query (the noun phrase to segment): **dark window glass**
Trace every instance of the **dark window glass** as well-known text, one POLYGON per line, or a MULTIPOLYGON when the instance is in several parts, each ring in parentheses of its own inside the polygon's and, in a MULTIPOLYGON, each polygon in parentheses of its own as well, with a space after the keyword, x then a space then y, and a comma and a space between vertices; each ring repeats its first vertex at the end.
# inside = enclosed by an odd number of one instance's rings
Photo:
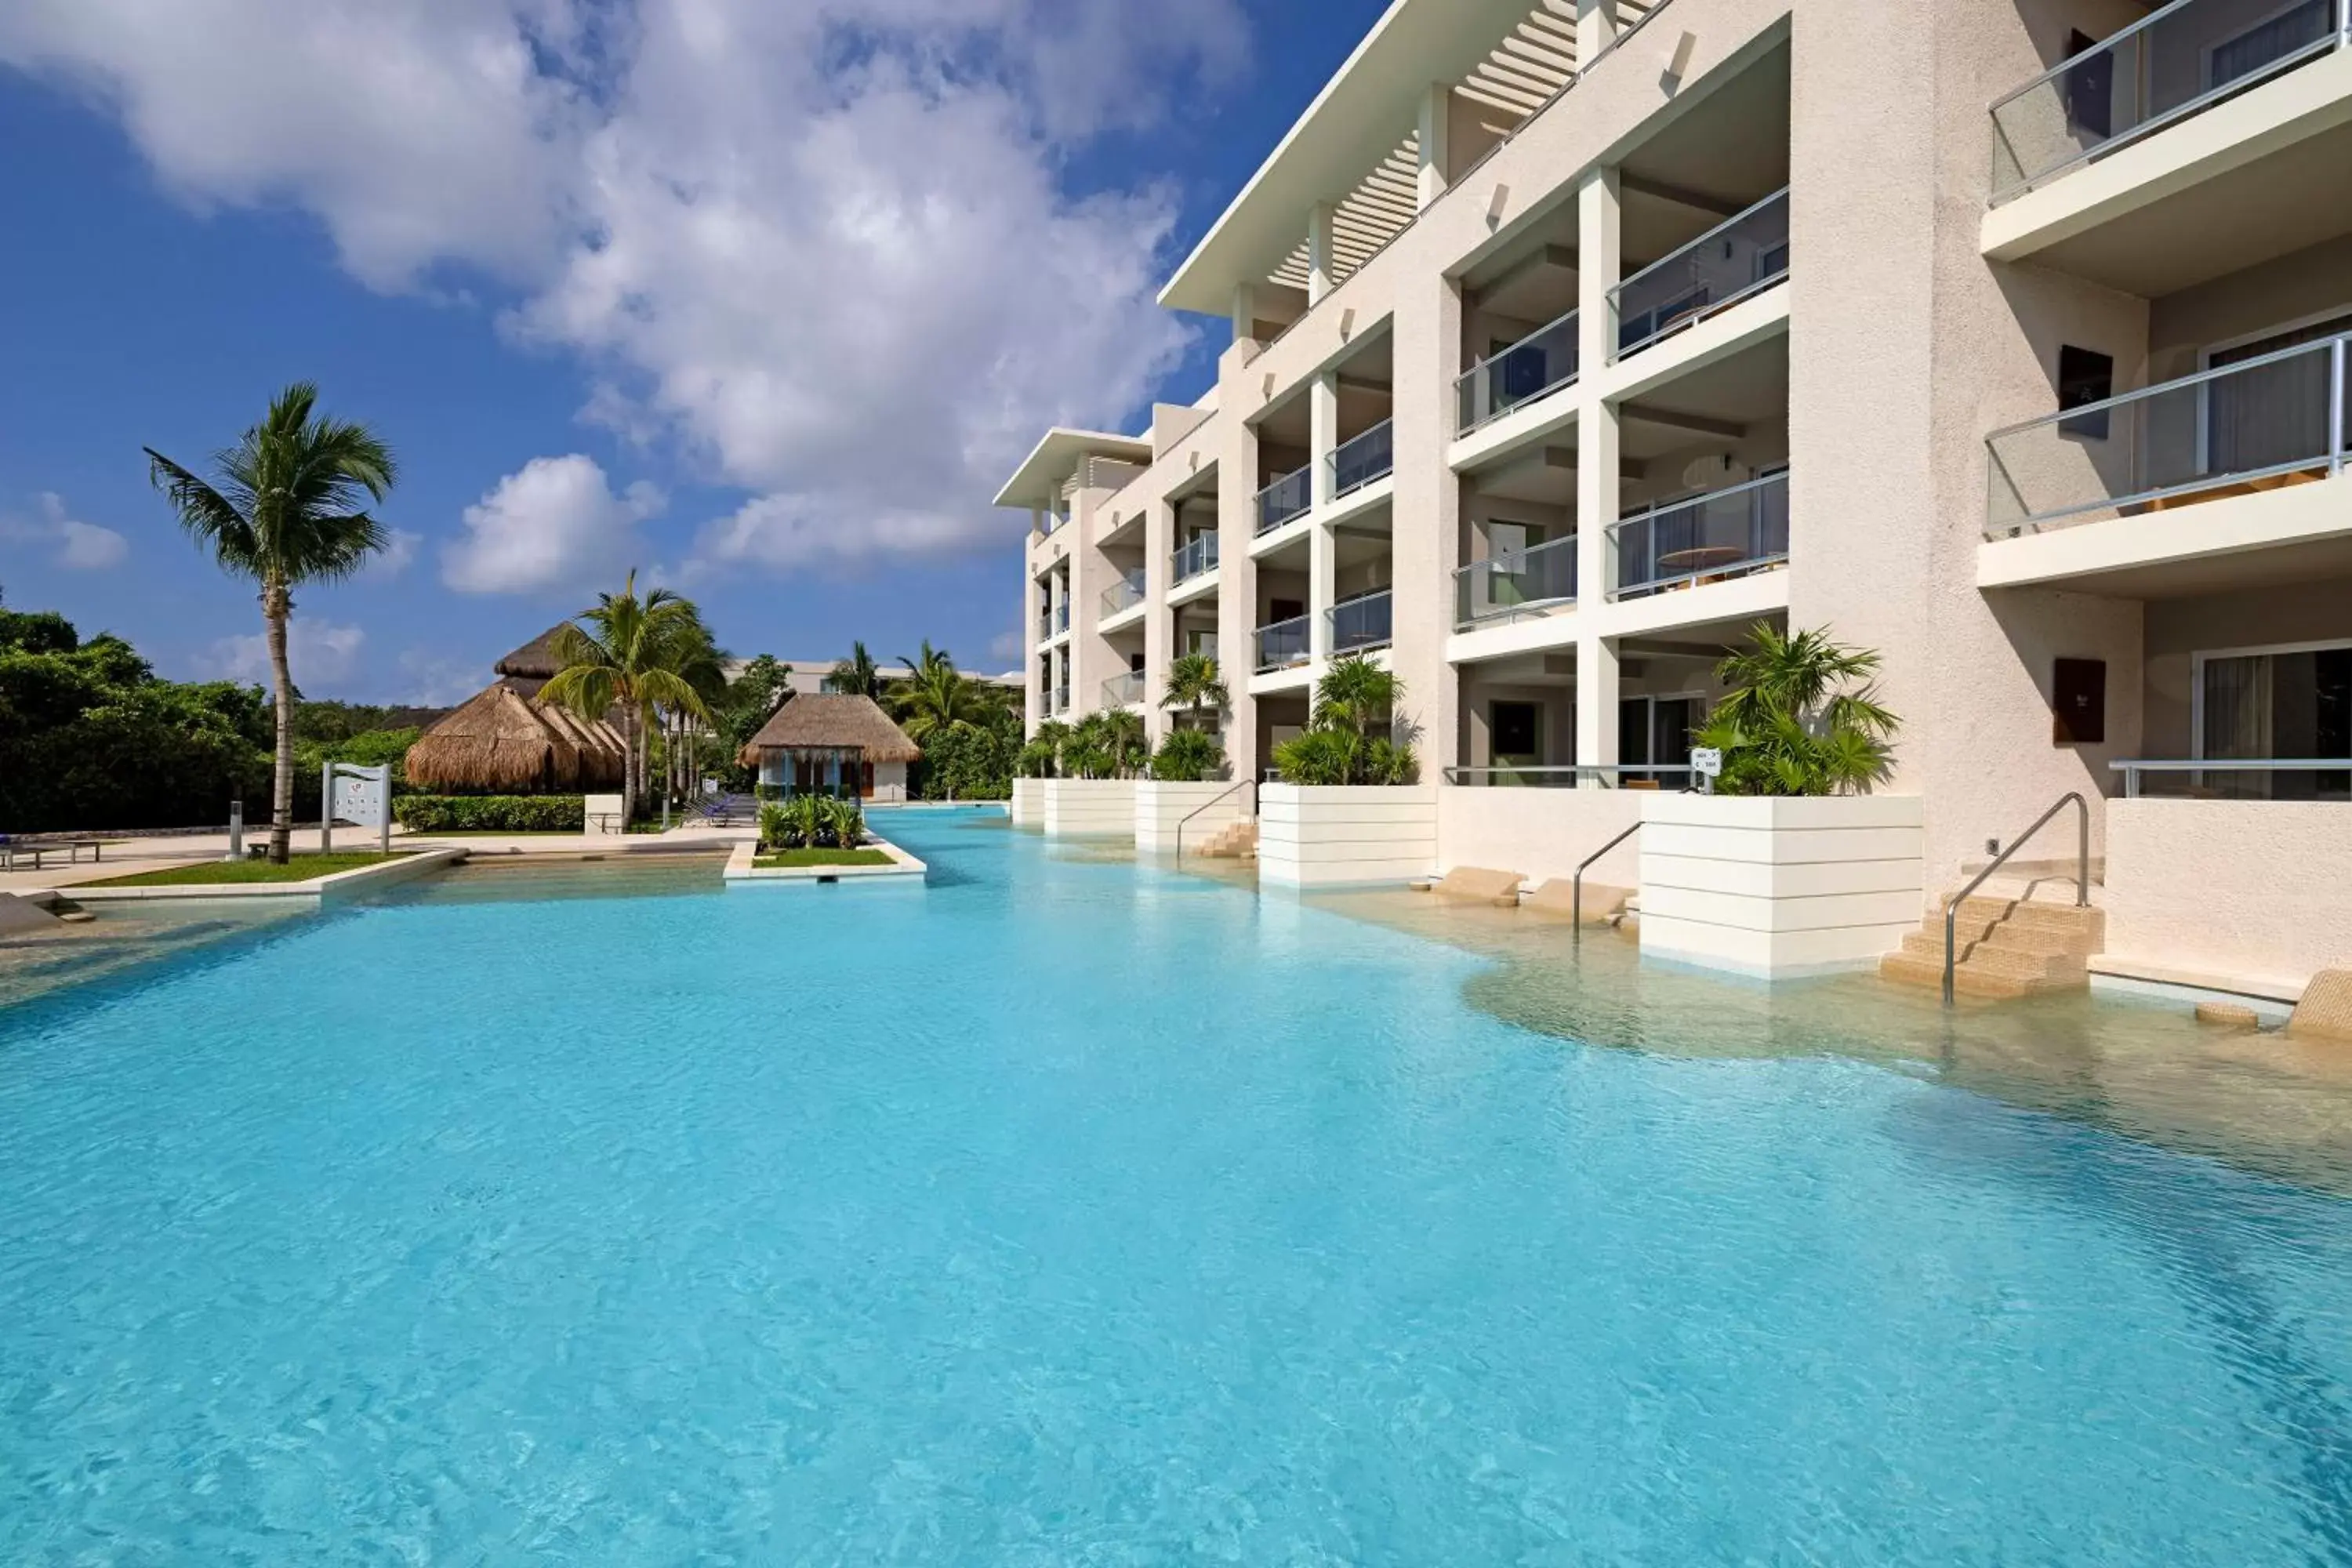
POLYGON ((1538 710, 1533 703, 1499 701, 1492 704, 1490 717, 1493 740, 1492 749, 1496 757, 1531 757, 1537 750, 1538 710))
MULTIPOLYGON (((2105 140, 2113 134, 2113 91, 2115 56, 2113 51, 2102 51, 2076 64, 2063 74, 2063 96, 2071 129, 2098 140, 2105 140)), ((2078 29, 2071 33, 2067 53, 2070 59, 2085 55, 2097 47, 2097 41, 2078 29)))
MULTIPOLYGON (((2114 361, 2111 355, 2066 344, 2060 349, 2057 389, 2060 411, 2102 403, 2114 396, 2114 361)), ((2105 440, 2109 433, 2109 411, 2104 410, 2061 422, 2061 434, 2078 438, 2105 440)))

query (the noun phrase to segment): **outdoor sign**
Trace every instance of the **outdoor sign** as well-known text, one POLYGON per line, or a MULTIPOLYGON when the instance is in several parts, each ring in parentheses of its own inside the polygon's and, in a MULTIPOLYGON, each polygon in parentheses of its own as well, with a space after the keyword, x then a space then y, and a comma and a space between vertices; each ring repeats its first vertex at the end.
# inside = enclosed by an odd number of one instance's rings
POLYGON ((1691 765, 1704 793, 1713 794, 1714 782, 1721 774, 1723 768, 1723 754, 1719 748, 1694 748, 1691 752, 1691 765))
POLYGON ((321 851, 331 848, 332 826, 338 820, 377 831, 381 851, 389 854, 389 833, 391 823, 389 765, 368 767, 344 763, 330 763, 325 765, 322 789, 321 851))

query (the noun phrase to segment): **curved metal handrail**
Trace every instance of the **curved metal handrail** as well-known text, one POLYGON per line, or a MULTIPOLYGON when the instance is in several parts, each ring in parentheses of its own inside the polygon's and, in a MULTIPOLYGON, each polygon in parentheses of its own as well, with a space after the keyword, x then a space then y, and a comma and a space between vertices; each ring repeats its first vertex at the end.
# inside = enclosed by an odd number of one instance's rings
MULTIPOLYGON (((1175 857, 1181 861, 1183 852, 1183 832, 1186 826, 1196 817, 1212 809, 1243 789, 1255 790, 1256 781, 1253 779, 1243 779, 1179 820, 1176 831, 1175 857)), ((1254 793, 1250 816, 1256 816, 1254 793)))
POLYGON ((2086 801, 2080 792, 2070 792, 2048 809, 1947 904, 1942 1000, 1947 1007, 1955 1004, 1956 925, 1958 908, 2037 833, 2070 804, 2078 808, 2078 869, 2076 907, 2089 907, 2089 814, 2086 801))
POLYGON ((1571 890, 1572 944, 1580 945, 1582 926, 1581 914, 1581 883, 1585 871, 1614 848, 1640 831, 1643 822, 1636 821, 1580 863, 1573 874, 1571 890))

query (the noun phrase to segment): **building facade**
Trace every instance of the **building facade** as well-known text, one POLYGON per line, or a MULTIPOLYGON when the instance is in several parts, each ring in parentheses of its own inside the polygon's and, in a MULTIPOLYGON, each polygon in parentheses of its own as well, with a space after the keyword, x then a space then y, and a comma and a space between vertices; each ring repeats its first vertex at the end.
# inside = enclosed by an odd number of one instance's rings
POLYGON ((2284 976, 2352 955, 2344 894, 2352 857, 2352 513, 2347 343, 2352 332, 2352 0, 1398 0, 1165 287, 1162 304, 1231 321, 1214 389, 1136 436, 1051 432, 998 500, 1031 510, 1024 610, 1030 721, 1133 705, 1162 733, 1156 697, 1172 657, 1213 651, 1234 694, 1223 737, 1235 778, 1256 777, 1333 657, 1365 649, 1400 673, 1424 776, 1439 784, 1439 853, 1507 831, 1539 866, 1590 850, 1609 786, 1678 782, 1721 655, 1759 621, 1827 632, 1883 657, 1880 698, 1904 720, 1890 792, 1922 797, 1931 900, 2071 791, 2087 797, 2116 944, 2158 968, 2284 976), (2260 926, 2238 951, 2211 928, 2260 926))

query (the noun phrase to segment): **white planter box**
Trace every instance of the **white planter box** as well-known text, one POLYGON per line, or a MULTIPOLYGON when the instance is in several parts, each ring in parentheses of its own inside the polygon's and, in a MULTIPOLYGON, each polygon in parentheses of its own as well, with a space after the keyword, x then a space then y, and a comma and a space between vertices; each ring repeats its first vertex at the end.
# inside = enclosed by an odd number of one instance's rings
POLYGON ((1175 855, 1178 850, 1177 837, 1181 825, 1185 850, 1196 850, 1221 831, 1244 819, 1251 801, 1251 790, 1234 782, 1168 783, 1139 781, 1135 785, 1135 840, 1139 854, 1175 855))
POLYGON ((1396 786, 1328 786, 1263 785, 1260 794, 1259 872, 1261 888, 1308 889, 1400 883, 1431 873, 1436 856, 1437 790, 1433 784, 1396 786))
POLYGON ((1011 823, 1015 827, 1042 827, 1044 823, 1044 797, 1046 780, 1024 777, 1013 779, 1011 810, 1011 823))
POLYGON ((1132 837, 1135 828, 1136 782, 1129 780, 1097 781, 1055 779, 1044 781, 1043 827, 1048 837, 1132 837))
POLYGON ((1643 954, 1769 979, 1869 967, 1919 925, 1925 909, 1924 802, 1916 796, 1749 798, 1659 794, 1643 800, 1640 880, 1641 942, 1643 954))

